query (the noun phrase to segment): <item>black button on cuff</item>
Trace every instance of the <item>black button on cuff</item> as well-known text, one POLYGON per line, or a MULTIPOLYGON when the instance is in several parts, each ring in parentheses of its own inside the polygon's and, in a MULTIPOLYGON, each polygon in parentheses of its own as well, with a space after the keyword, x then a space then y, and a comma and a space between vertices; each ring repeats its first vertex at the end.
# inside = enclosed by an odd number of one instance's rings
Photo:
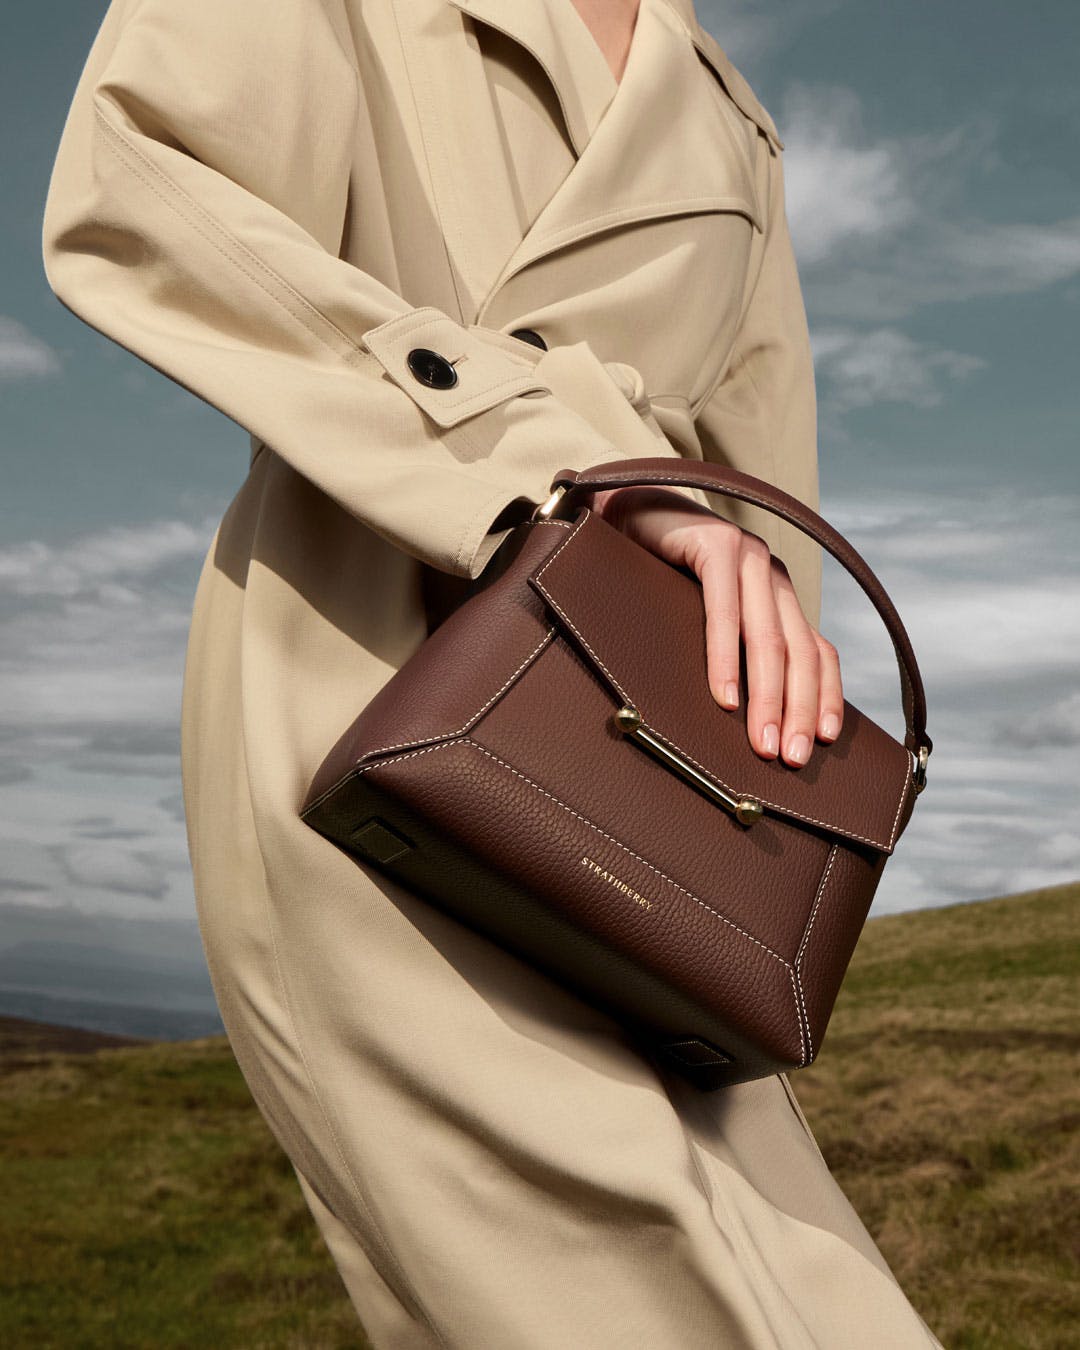
POLYGON ((510 336, 529 343, 543 350, 548 350, 547 345, 542 336, 534 330, 529 328, 520 328, 512 331, 510 336))
POLYGON ((417 380, 430 387, 440 389, 449 389, 458 383, 458 375, 452 364, 440 354, 427 348, 414 348, 408 354, 406 360, 410 371, 417 380))

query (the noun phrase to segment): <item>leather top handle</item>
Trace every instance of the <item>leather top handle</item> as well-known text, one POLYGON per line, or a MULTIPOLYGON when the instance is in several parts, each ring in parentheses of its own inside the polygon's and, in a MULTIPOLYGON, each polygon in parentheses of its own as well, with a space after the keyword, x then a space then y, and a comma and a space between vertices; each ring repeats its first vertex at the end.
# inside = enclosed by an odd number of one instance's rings
POLYGON ((563 469, 552 480, 553 498, 536 512, 546 514, 557 504, 561 509, 575 506, 579 495, 609 489, 632 486, 671 485, 694 488, 735 498, 770 511, 811 537, 841 563, 862 588, 889 630, 899 666, 906 726, 905 746, 917 757, 915 780, 918 789, 924 785, 926 760, 933 746, 925 728, 926 716, 925 693, 912 645, 899 615, 880 581, 854 547, 836 530, 804 503, 764 480, 723 465, 695 460, 674 460, 668 456, 613 460, 584 470, 563 469))

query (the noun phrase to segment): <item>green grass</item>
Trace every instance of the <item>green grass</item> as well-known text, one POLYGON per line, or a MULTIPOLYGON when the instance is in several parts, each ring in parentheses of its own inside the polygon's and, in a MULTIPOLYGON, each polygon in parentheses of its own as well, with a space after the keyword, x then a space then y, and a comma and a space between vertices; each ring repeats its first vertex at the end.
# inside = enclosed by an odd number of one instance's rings
POLYGON ((982 902, 872 920, 862 935, 817 1064, 791 1079, 831 1168, 876 1238, 908 1294, 949 1350, 1073 1350, 1080 1342, 1080 1212, 1076 1188, 1080 1173, 1080 1099, 1077 1095, 1080 884, 982 902))
MULTIPOLYGON (((1072 1350, 1080 1320, 1076 1259, 1080 1246, 1076 1010, 1080 884, 1001 899, 872 920, 864 931, 818 1062, 791 1079, 834 1173, 877 1239, 915 1305, 951 1350, 1072 1350)), ((0 1212, 0 1343, 5 1347, 191 1347, 363 1347, 366 1343, 288 1165, 253 1106, 224 1039, 97 1049, 104 1038, 10 1024, 0 1028, 0 1152, 4 1192, 0 1212)))
POLYGON ((53 1057, 0 1079, 0 1152, 3 1158, 4 1197, 0 1215, 0 1343, 7 1347, 310 1347, 354 1347, 366 1344, 288 1164, 255 1110, 225 1041, 213 1040, 106 1050, 93 1055, 53 1057))

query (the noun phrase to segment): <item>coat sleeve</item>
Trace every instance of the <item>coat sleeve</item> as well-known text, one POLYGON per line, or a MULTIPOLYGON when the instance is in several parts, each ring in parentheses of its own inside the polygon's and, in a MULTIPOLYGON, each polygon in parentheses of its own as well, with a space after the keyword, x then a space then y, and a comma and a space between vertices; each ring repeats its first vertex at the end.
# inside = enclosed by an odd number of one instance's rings
MULTIPOLYGON (((433 305, 412 306, 397 292, 339 255, 348 214, 368 209, 353 169, 356 137, 370 133, 343 0, 113 0, 86 60, 55 159, 41 230, 45 274, 54 293, 77 316, 240 424, 382 537, 443 572, 476 578, 509 529, 503 508, 543 502, 556 471, 622 457, 620 451, 586 415, 555 396, 534 371, 540 352, 518 355, 519 340, 458 322, 433 305), (405 359, 412 348, 431 348, 454 364, 459 380, 451 389, 432 388, 413 377, 405 359)), ((369 208, 378 213, 382 196, 375 188, 369 208)))
MULTIPOLYGON (((777 138, 758 135, 757 189, 764 205, 765 230, 754 239, 739 322, 728 361, 694 415, 704 460, 726 464, 771 482, 817 510, 819 502, 815 380, 806 313, 786 215, 781 147, 777 138)), ((821 548, 799 531, 755 506, 713 497, 713 510, 760 536, 787 566, 807 619, 816 626, 820 619, 821 548)))

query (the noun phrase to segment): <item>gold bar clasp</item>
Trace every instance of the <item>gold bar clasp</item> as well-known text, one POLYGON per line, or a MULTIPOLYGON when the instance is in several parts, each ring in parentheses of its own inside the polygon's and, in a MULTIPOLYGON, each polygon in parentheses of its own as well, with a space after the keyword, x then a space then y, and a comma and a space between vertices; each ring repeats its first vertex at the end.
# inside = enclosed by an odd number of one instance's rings
POLYGON ((660 741, 642 720, 640 713, 630 706, 623 706, 614 715, 614 721, 621 732, 644 747, 659 761, 697 788, 713 801, 728 810, 743 825, 750 826, 763 817, 763 808, 760 802, 748 797, 737 797, 726 791, 699 772, 695 767, 660 741))

